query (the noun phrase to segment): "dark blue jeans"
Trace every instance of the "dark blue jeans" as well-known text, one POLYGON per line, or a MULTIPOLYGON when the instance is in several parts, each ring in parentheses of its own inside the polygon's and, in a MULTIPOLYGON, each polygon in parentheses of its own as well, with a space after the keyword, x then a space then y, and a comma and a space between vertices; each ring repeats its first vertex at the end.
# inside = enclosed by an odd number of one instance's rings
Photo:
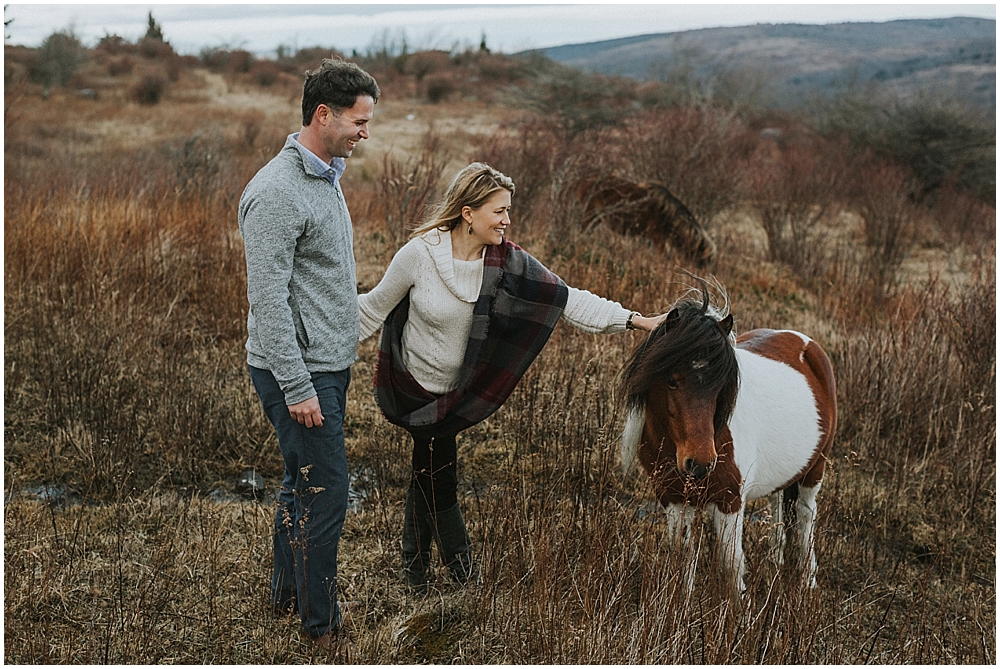
POLYGON ((271 587, 271 603, 283 609, 297 603, 302 624, 310 636, 319 637, 342 622, 337 600, 337 562, 338 546, 346 514, 349 482, 343 427, 347 390, 351 377, 349 369, 338 372, 312 373, 312 381, 317 393, 324 421, 321 427, 306 428, 291 417, 286 406, 284 394, 270 371, 250 367, 250 374, 267 416, 275 428, 284 463, 284 478, 277 502, 273 539, 274 564, 271 587))

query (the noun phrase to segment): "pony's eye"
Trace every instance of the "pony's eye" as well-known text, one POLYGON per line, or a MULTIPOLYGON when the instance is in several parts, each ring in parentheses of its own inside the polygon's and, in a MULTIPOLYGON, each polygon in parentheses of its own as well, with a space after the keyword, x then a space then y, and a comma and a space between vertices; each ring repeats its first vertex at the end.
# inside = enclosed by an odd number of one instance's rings
POLYGON ((666 383, 668 389, 675 390, 679 388, 679 384, 676 378, 672 376, 667 378, 666 383))

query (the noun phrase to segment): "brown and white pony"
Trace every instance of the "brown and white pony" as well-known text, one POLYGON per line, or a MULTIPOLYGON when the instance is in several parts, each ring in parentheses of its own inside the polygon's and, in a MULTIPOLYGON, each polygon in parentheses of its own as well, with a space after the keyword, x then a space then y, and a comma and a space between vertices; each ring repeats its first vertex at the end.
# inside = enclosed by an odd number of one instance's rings
MULTIPOLYGON (((742 545, 745 503, 768 496, 775 526, 772 546, 778 563, 782 565, 785 542, 782 501, 794 502, 794 527, 801 549, 799 565, 810 587, 815 587, 817 566, 813 542, 816 501, 835 432, 837 416, 835 382, 830 361, 818 343, 795 331, 759 329, 735 337, 732 315, 711 306, 708 288, 703 281, 697 298, 681 298, 670 310, 667 317, 634 352, 623 370, 622 387, 628 411, 622 442, 622 462, 627 471, 637 457, 651 478, 655 495, 667 511, 671 529, 688 549, 695 510, 707 509, 713 512, 721 562, 734 592, 744 591, 745 560, 742 545)), ((693 587, 694 558, 687 565, 684 583, 689 594, 693 587)))

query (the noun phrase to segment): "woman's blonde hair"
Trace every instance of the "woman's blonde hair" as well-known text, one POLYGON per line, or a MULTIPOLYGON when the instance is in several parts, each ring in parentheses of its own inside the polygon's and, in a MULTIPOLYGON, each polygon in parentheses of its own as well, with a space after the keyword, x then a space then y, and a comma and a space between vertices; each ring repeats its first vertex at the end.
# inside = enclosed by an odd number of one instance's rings
POLYGON ((430 217, 410 234, 411 239, 434 229, 450 231, 462 222, 462 209, 467 206, 475 210, 481 207, 496 191, 507 190, 513 195, 515 191, 515 185, 510 177, 484 163, 474 162, 461 170, 452 180, 441 203, 434 209, 430 217))

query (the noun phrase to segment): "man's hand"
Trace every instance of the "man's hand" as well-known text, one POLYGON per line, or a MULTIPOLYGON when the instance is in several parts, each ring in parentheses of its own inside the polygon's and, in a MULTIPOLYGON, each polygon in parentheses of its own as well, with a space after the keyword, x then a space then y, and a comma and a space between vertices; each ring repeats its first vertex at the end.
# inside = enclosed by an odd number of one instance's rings
POLYGON ((309 428, 322 426, 324 419, 322 415, 320 406, 317 395, 309 399, 299 403, 288 406, 289 413, 297 422, 309 428))

